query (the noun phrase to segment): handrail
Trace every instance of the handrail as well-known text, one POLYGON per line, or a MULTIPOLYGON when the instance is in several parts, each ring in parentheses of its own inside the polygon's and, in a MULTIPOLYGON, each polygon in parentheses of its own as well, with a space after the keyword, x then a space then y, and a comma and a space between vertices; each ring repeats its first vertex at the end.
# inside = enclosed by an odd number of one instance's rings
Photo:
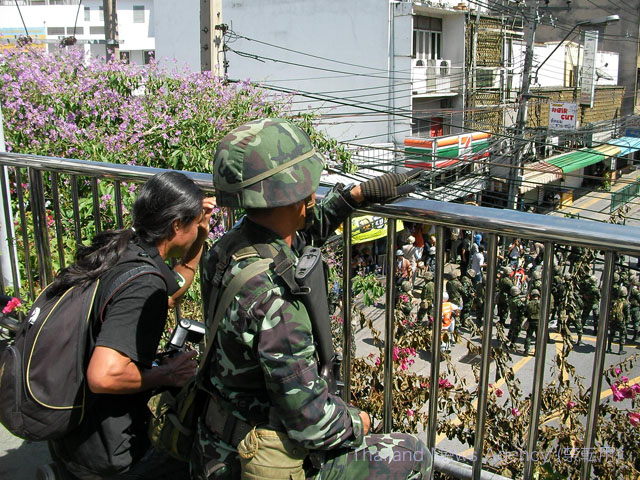
MULTIPOLYGON (((546 331, 551 291, 552 253, 556 243, 580 246, 605 252, 598 338, 594 360, 592 386, 599 387, 603 374, 605 341, 609 312, 609 294, 611 290, 614 253, 625 253, 640 257, 640 228, 575 219, 413 198, 404 198, 387 205, 371 205, 356 211, 354 215, 370 213, 389 218, 434 225, 438 236, 442 239, 446 228, 458 228, 486 232, 489 240, 489 264, 485 318, 492 318, 498 236, 532 238, 545 244, 544 283, 541 299, 542 315, 536 337, 536 361, 532 391, 531 412, 524 479, 532 478, 532 456, 536 443, 546 350, 546 331)), ((4 174, 8 166, 16 167, 17 191, 21 222, 25 224, 21 179, 26 167, 31 185, 31 208, 33 212, 34 241, 38 254, 38 271, 44 281, 50 276, 52 259, 48 249, 48 225, 42 189, 43 171, 52 173, 52 185, 58 183, 57 174, 69 175, 72 180, 74 217, 78 216, 77 176, 91 178, 93 201, 95 207, 98 180, 117 182, 143 182, 163 169, 11 153, 0 153, 0 177, 3 191, 7 190, 4 174)), ((463 478, 484 479, 482 468, 483 432, 485 427, 492 323, 488 319, 482 333, 482 353, 478 405, 476 421, 478 435, 474 444, 475 460, 471 473, 467 467, 463 478)), ((428 448, 435 453, 435 435, 437 424, 437 396, 439 369, 439 340, 440 323, 435 321, 431 349, 433 361, 431 367, 432 379, 429 400, 429 423, 425 427, 428 448)), ((441 314, 441 299, 444 282, 444 243, 437 242, 435 319, 441 314)), ((385 332, 387 339, 393 339, 394 323, 393 306, 394 275, 388 275, 385 312, 385 332)), ((595 440, 599 397, 593 394, 587 419, 585 448, 591 448, 595 440)), ((395 222, 389 222, 385 272, 394 272, 395 222)), ((393 385, 392 343, 386 342, 384 364, 384 387, 393 385)), ((392 394, 385 388, 383 429, 388 432, 392 427, 392 394)), ((183 172, 207 192, 213 192, 210 173, 183 172)), ((344 308, 344 336, 350 340, 351 308, 344 308)), ((343 242, 346 253, 351 251, 351 235, 344 235, 343 242)), ((580 478, 588 478, 591 466, 585 460, 580 478)), ((350 306, 350 288, 345 287, 343 305, 350 306)), ((343 256, 345 273, 351 268, 349 254, 343 256)), ((322 186, 318 191, 318 198, 324 197, 328 189, 322 186)), ((59 218, 54 218, 55 232, 60 233, 59 218)), ((5 218, 11 206, 5 203, 2 208, 5 218)), ((54 216, 61 215, 54 201, 54 216)), ((29 244, 23 230, 25 248, 29 244)), ((33 297, 33 286, 29 277, 31 294, 33 297)), ((345 274, 346 282, 351 275, 345 274)))

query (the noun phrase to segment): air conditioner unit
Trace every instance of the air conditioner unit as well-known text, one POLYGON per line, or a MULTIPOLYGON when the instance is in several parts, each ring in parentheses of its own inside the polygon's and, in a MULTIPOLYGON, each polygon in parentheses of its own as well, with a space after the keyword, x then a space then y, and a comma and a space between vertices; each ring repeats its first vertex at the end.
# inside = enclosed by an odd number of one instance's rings
POLYGON ((451 61, 449 60, 439 60, 439 72, 438 72, 440 76, 447 76, 451 74, 451 61))

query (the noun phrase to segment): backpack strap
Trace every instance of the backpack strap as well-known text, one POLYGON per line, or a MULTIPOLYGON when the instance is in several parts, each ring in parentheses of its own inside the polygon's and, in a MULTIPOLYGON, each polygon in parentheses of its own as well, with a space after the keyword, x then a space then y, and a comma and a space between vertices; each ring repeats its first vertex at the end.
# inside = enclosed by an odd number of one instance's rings
POLYGON ((146 274, 152 274, 162 278, 166 282, 166 278, 153 266, 145 262, 145 263, 124 272, 113 280, 110 287, 105 296, 106 299, 103 303, 99 316, 100 322, 102 322, 105 309, 114 296, 127 284, 136 278, 146 274))

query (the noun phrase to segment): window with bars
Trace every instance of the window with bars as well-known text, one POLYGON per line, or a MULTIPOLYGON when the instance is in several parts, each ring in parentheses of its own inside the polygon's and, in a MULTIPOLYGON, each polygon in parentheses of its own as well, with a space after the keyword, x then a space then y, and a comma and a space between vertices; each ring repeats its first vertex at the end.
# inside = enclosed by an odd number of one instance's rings
POLYGON ((144 23, 145 21, 145 6, 135 5, 133 7, 133 23, 144 23))
POLYGON ((442 19, 433 17, 421 16, 417 15, 413 17, 413 58, 420 60, 442 59, 441 47, 442 19))

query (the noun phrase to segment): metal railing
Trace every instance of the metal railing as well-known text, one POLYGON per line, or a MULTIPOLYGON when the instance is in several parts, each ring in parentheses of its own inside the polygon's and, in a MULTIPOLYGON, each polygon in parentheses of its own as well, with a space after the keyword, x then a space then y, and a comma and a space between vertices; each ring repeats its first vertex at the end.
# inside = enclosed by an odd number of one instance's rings
POLYGON ((621 206, 625 205, 638 196, 638 194, 640 191, 640 181, 637 181, 622 188, 621 190, 611 193, 611 199, 610 212, 612 213, 616 210, 621 206))
MULTIPOLYGON (((451 463, 436 457, 436 470, 441 471, 457 471, 461 478, 499 478, 482 470, 483 439, 486 425, 490 356, 490 344, 493 334, 494 293, 496 289, 496 275, 498 236, 531 238, 544 243, 543 286, 541 300, 541 316, 536 337, 536 349, 530 417, 525 466, 523 478, 530 480, 533 475, 533 454, 537 442, 546 350, 547 329, 549 320, 554 246, 558 244, 580 246, 604 252, 599 324, 591 383, 591 392, 600 392, 603 375, 611 289, 615 256, 618 252, 640 257, 640 229, 635 227, 458 204, 408 198, 389 205, 376 205, 356 213, 374 213, 379 216, 419 223, 435 225, 437 238, 444 238, 447 227, 485 232, 487 240, 488 267, 482 338, 482 352, 474 450, 474 462, 472 468, 461 464, 452 470, 451 463)), ((117 193, 122 182, 142 182, 162 170, 142 167, 16 154, 0 153, 0 176, 2 191, 7 193, 6 167, 15 167, 15 192, 21 224, 27 226, 22 178, 29 178, 30 201, 29 209, 32 214, 32 235, 28 236, 26 228, 17 234, 21 236, 26 258, 31 245, 35 245, 37 253, 37 271, 41 283, 45 284, 52 280, 52 259, 49 244, 50 233, 53 229, 60 250, 72 247, 59 244, 63 228, 74 229, 76 241, 81 242, 79 209, 78 182, 87 177, 91 185, 93 214, 100 230, 100 208, 97 193, 98 182, 113 182, 117 193), (64 226, 56 194, 61 175, 73 184, 73 221, 64 226), (44 173, 50 174, 52 201, 49 205, 44 197, 43 178, 44 173), (47 217, 49 210, 54 219, 47 217)), ((392 353, 395 321, 393 303, 394 275, 386 275, 384 386, 393 385, 392 353)), ((430 386, 428 423, 425 427, 428 448, 434 452, 438 417, 438 381, 433 381, 430 386)), ((437 242, 434 318, 441 318, 445 249, 444 242, 437 242)), ((351 299, 348 288, 344 288, 344 362, 351 366, 351 299)), ((599 395, 591 395, 584 442, 584 448, 592 448, 595 440, 599 395)), ((440 322, 434 322, 431 348, 432 356, 430 370, 432 380, 440 377, 440 322)), ((351 222, 344 223, 344 281, 347 286, 351 280, 351 222)), ((394 271, 394 252, 396 248, 396 222, 388 223, 386 271, 394 271)), ((384 431, 392 429, 392 389, 384 388, 384 431)), ((211 174, 184 172, 206 191, 212 192, 211 174)), ((123 225, 121 198, 116 194, 117 227, 123 225)), ((586 480, 590 475, 591 464, 585 458, 582 465, 580 478, 586 480)), ((349 399, 351 379, 349 369, 345 369, 345 396, 349 399)), ((11 266, 15 266, 15 238, 10 237, 11 266)), ((34 294, 33 276, 26 264, 30 295, 34 294)), ((5 200, 2 213, 9 219, 11 204, 5 200)), ((326 194, 326 187, 318 191, 319 199, 326 194)), ((12 275, 17 286, 18 271, 13 270, 12 275)))

